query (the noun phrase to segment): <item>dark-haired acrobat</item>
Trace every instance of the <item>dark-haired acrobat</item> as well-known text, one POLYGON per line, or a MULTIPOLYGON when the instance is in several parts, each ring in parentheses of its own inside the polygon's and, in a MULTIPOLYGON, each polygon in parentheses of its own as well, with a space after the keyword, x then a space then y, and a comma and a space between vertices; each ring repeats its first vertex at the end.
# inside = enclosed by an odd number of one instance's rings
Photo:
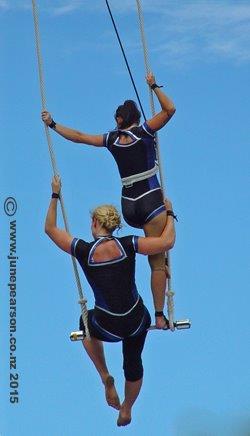
MULTIPOLYGON (((146 82, 153 89, 162 109, 154 116, 140 125, 141 114, 133 100, 126 100, 123 105, 119 106, 114 114, 117 125, 116 129, 105 134, 95 135, 84 133, 61 125, 53 120, 50 113, 46 111, 42 111, 42 119, 46 125, 50 127, 63 137, 74 142, 100 147, 105 147, 110 151, 117 163, 122 183, 122 190, 121 201, 123 217, 130 226, 143 229, 146 236, 160 236, 166 224, 167 216, 162 191, 157 176, 157 167, 155 145, 155 133, 163 127, 168 122, 175 112, 175 108, 173 103, 156 83, 154 75, 150 72, 146 77, 146 82)), ((165 255, 163 253, 149 256, 149 262, 151 269, 151 285, 155 309, 161 313, 164 307, 165 299, 166 281, 168 273, 165 263, 165 255)), ((165 316, 156 316, 155 324, 159 328, 164 328, 166 324, 165 316)))

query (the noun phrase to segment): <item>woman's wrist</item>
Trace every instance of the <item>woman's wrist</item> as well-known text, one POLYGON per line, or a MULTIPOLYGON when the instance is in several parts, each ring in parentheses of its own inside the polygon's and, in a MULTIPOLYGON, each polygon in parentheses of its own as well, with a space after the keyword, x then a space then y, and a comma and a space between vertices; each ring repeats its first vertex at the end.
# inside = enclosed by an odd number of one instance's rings
POLYGON ((155 317, 160 317, 164 316, 164 315, 163 311, 155 311, 155 317))
POLYGON ((55 192, 53 192, 51 198, 53 199, 54 198, 59 199, 60 197, 59 193, 55 192))
POLYGON ((49 127, 52 129, 55 129, 56 127, 56 123, 52 118, 52 120, 48 126, 49 127))
POLYGON ((162 88, 163 86, 155 84, 157 83, 152 83, 154 84, 150 85, 150 88, 153 90, 157 88, 162 88))

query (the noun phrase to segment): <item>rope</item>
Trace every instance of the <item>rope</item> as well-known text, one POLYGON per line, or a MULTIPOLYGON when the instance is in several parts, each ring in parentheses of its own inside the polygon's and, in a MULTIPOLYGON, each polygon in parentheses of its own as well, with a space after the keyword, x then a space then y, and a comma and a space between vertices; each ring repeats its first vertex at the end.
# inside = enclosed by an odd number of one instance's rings
POLYGON ((173 324, 174 320, 173 322, 174 303, 173 296, 174 296, 174 292, 170 290, 168 290, 166 294, 167 296, 167 307, 169 323, 170 325, 170 320, 173 324))
MULTIPOLYGON (((148 49, 147 50, 146 38, 144 28, 144 21, 141 4, 140 0, 136 0, 138 13, 140 31, 141 35, 141 39, 143 48, 145 69, 147 75, 150 71, 148 49)), ((168 278, 168 292, 166 293, 167 297, 168 316, 169 320, 170 329, 174 331, 174 323, 173 319, 174 317, 174 306, 173 297, 174 293, 171 290, 171 278, 168 278)), ((159 171, 161 186, 164 198, 166 192, 162 164, 161 165, 160 147, 158 137, 156 133, 156 148, 157 158, 159 166, 159 171)), ((152 89, 149 87, 150 104, 152 115, 153 117, 155 114, 155 109, 153 93, 152 89)), ((166 254, 167 259, 167 263, 170 275, 171 276, 170 260, 170 256, 168 252, 166 254)))
MULTIPOLYGON (((42 108, 44 111, 46 108, 46 98, 44 77, 43 70, 42 54, 41 50, 40 35, 38 13, 36 2, 35 0, 32 0, 33 15, 34 23, 36 50, 38 64, 38 68, 40 89, 42 108)), ((86 304, 87 301, 83 293, 83 292, 77 267, 76 259, 72 256, 71 256, 79 297, 79 303, 81 307, 81 311, 87 339, 90 338, 87 321, 88 317, 87 305, 86 304)), ((54 176, 58 174, 57 166, 51 138, 48 126, 44 124, 48 147, 54 176)), ((62 191, 60 193, 60 202, 65 229, 69 234, 69 227, 63 198, 62 191)))
POLYGON ((105 0, 108 11, 114 28, 123 56, 129 75, 135 92, 141 111, 145 121, 146 121, 146 118, 142 105, 133 77, 124 49, 120 38, 116 24, 109 5, 108 0, 105 0))

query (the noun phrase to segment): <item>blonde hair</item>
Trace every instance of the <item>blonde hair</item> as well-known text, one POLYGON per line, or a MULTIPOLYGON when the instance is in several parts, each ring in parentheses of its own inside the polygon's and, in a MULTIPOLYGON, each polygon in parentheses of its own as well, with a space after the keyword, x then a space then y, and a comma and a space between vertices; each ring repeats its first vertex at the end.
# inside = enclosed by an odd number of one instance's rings
POLYGON ((121 218, 119 213, 116 208, 112 205, 102 205, 95 208, 95 209, 91 211, 91 217, 97 219, 100 224, 107 230, 112 233, 113 231, 117 229, 121 229, 122 225, 121 224, 121 218))

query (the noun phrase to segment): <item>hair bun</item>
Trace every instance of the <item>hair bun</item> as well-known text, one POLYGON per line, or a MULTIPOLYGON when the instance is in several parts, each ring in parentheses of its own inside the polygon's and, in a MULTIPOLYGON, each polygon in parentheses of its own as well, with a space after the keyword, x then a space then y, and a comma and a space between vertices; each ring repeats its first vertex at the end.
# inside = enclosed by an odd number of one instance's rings
POLYGON ((112 233, 115 229, 120 229, 121 227, 121 218, 119 213, 116 208, 112 205, 102 205, 94 209, 91 213, 92 218, 96 218, 103 227, 107 230, 112 233))
POLYGON ((139 124, 140 120, 141 114, 137 107, 136 103, 132 100, 125 100, 123 105, 120 105, 117 109, 115 115, 116 119, 119 115, 123 120, 122 124, 119 127, 123 129, 128 127, 134 123, 139 124))

